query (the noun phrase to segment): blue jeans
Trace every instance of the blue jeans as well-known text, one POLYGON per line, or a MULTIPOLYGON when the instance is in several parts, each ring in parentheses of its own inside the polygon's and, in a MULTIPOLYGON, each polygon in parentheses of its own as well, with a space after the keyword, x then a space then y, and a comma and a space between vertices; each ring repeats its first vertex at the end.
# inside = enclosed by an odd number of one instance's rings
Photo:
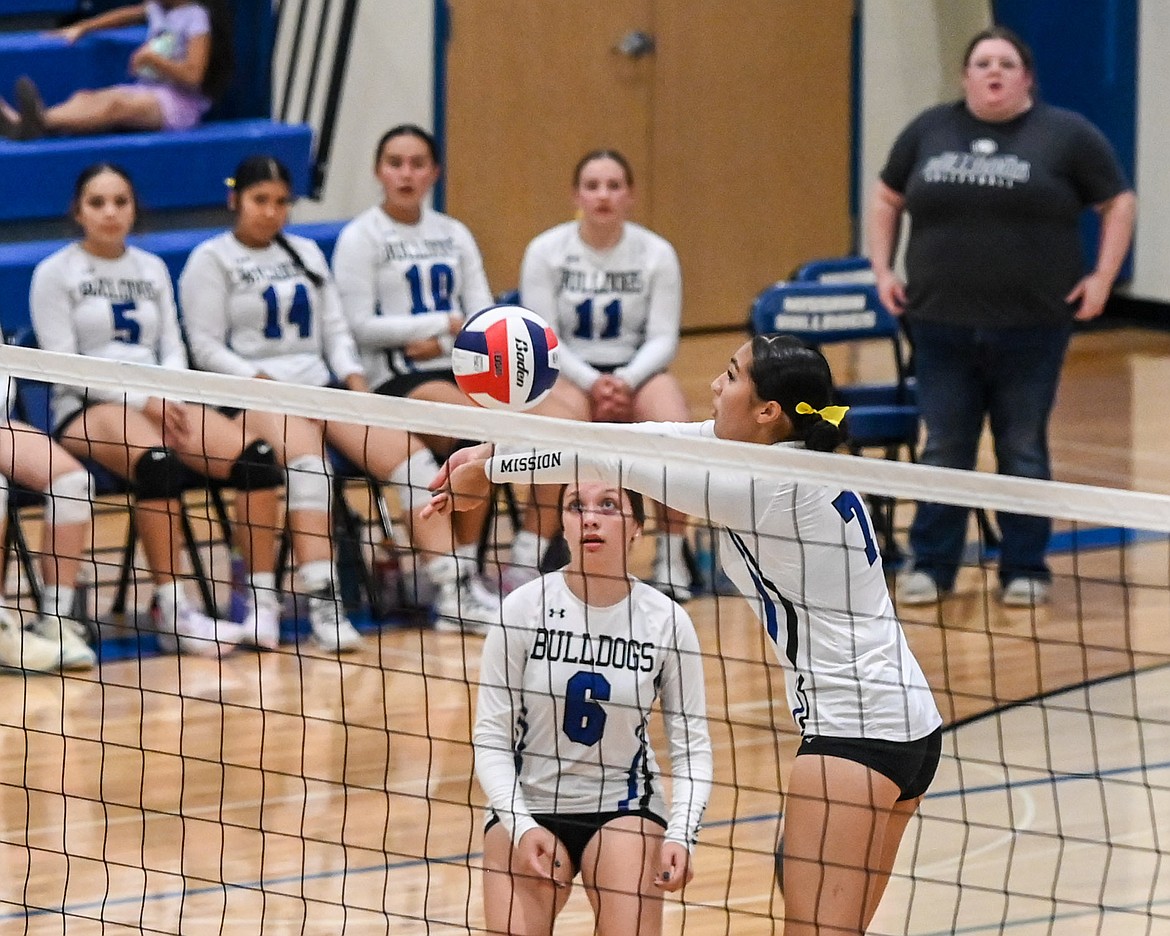
MULTIPOLYGON (((988 329, 912 321, 910 330, 913 341, 920 410, 928 435, 920 461, 926 465, 973 470, 985 417, 989 418, 998 470, 1001 474, 1038 479, 1049 479, 1048 423, 1072 326, 988 329)), ((928 573, 944 590, 953 587, 966 541, 968 508, 921 502, 909 534, 916 569, 928 573)), ((999 512, 997 518, 1001 533, 1000 578, 1002 585, 1020 577, 1048 580, 1051 576, 1044 558, 1052 527, 1048 518, 999 512)))

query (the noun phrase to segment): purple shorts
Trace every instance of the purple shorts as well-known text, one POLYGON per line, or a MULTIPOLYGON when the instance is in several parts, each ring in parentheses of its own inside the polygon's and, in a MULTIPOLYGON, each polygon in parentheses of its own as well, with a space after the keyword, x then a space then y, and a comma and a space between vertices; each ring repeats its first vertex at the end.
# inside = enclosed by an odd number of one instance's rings
POLYGON ((200 94, 182 90, 172 85, 149 83, 130 83, 116 86, 119 90, 150 95, 154 97, 158 104, 162 115, 162 128, 169 130, 182 130, 189 129, 199 124, 210 107, 210 102, 200 94))

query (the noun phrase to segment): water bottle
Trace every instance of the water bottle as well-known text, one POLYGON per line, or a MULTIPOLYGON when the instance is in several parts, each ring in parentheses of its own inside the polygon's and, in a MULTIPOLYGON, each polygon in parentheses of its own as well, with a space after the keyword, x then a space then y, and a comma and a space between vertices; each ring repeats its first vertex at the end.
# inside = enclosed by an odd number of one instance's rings
POLYGON ((402 570, 397 550, 393 542, 386 542, 375 548, 373 562, 374 580, 376 584, 376 599, 375 615, 379 618, 384 618, 403 607, 403 595, 402 570))
POLYGON ((437 590, 422 564, 417 561, 417 556, 412 550, 401 555, 402 604, 405 608, 416 610, 429 610, 437 598, 437 590))
POLYGON ((230 580, 231 586, 229 606, 229 617, 232 622, 243 622, 247 615, 251 604, 249 593, 249 578, 245 560, 241 552, 233 548, 231 552, 230 563, 230 580))

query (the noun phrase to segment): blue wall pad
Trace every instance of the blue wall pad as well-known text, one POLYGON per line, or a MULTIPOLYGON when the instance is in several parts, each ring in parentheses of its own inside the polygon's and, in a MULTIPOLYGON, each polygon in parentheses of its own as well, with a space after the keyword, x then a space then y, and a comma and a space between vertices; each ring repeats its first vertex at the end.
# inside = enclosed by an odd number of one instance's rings
POLYGON ((79 172, 96 161, 112 161, 127 170, 135 183, 144 211, 222 206, 226 199, 225 181, 242 158, 258 153, 269 154, 285 162, 292 174, 295 194, 307 193, 310 171, 312 132, 308 125, 287 125, 259 119, 215 123, 180 132, 137 133, 49 139, 31 142, 0 141, 0 221, 57 218, 65 214, 79 172))
POLYGON ((78 8, 78 0, 0 0, 0 16, 18 16, 34 14, 68 14, 76 12, 78 8))
MULTIPOLYGON (((1041 98, 1052 104, 1076 110, 1097 125, 1113 145, 1131 183, 1135 178, 1137 126, 1139 0, 1082 0, 1072 5, 1063 0, 995 0, 993 7, 996 21, 1016 31, 1033 49, 1041 98)), ((1095 214, 1088 213, 1082 223, 1082 239, 1089 268, 1094 261, 1100 228, 1095 214)), ((1131 276, 1132 260, 1127 260, 1120 277, 1123 282, 1131 276)))
MULTIPOLYGON (((40 261, 67 244, 67 240, 0 243, 0 324, 8 335, 30 326, 28 298, 33 270, 40 261)), ((131 242, 142 248, 158 255, 165 261, 172 276, 176 281, 192 249, 202 241, 221 233, 222 228, 212 228, 149 233, 132 237, 131 242)), ((330 260, 338 235, 345 222, 289 225, 288 231, 315 240, 330 260)))
POLYGON ((146 28, 134 27, 90 34, 73 44, 41 32, 20 32, 0 33, 0 94, 11 100, 11 90, 16 79, 23 74, 34 79, 47 105, 58 104, 78 89, 95 89, 132 81, 127 71, 130 54, 145 40, 146 28))

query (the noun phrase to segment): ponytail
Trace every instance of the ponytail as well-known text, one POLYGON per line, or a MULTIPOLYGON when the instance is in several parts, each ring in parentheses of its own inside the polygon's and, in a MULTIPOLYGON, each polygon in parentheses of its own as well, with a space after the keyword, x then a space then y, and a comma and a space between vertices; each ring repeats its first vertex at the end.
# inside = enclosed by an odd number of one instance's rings
POLYGON ((294 264, 311 283, 316 288, 321 288, 326 282, 325 277, 308 267, 299 253, 292 245, 283 232, 278 232, 274 238, 275 243, 287 253, 294 264))
POLYGON ((846 440, 847 434, 844 425, 828 420, 826 414, 838 419, 840 414, 832 412, 834 391, 830 367, 821 352, 788 335, 756 335, 751 342, 752 357, 750 373, 759 400, 777 402, 793 425, 792 440, 803 442, 809 450, 826 452, 834 450, 846 440))

